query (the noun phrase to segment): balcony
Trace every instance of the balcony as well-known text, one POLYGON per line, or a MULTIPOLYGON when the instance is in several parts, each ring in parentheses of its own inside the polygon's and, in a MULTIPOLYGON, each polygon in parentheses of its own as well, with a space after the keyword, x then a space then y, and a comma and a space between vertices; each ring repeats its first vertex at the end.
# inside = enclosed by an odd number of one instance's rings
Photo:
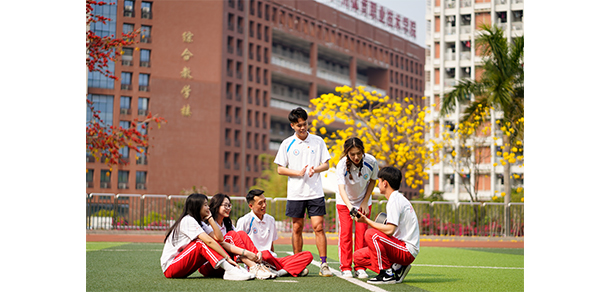
POLYGON ((125 66, 131 66, 133 65, 133 61, 132 60, 128 60, 124 59, 122 61, 122 65, 125 66))
POLYGON ((522 31, 523 29, 523 22, 513 22, 512 25, 512 30, 517 31, 522 31))
POLYGON ((445 53, 445 61, 455 61, 456 55, 455 53, 445 53))
POLYGON ((149 86, 145 86, 141 85, 139 87, 139 91, 144 92, 148 92, 149 90, 149 86))
POLYGON ((469 51, 465 52, 460 52, 460 60, 470 60, 471 58, 471 52, 469 51))
POLYGON ((472 30, 472 29, 471 25, 464 25, 460 27, 460 34, 470 34, 472 30))
POLYGON ((120 108, 120 114, 123 115, 131 115, 131 108, 120 108))
POLYGON ((272 64, 292 70, 306 74, 311 74, 312 70, 309 64, 305 63, 295 60, 282 56, 274 54, 273 54, 271 58, 271 64, 272 64))
POLYGON ((118 183, 118 189, 128 189, 128 184, 126 183, 118 183))
POLYGON ((132 85, 130 84, 121 84, 121 90, 132 90, 132 85))
POLYGON ((105 189, 109 189, 110 187, 110 182, 100 182, 100 188, 105 189))
POLYGON ((141 42, 142 43, 150 43, 152 42, 152 38, 149 36, 142 35, 141 42))
POLYGON ((455 35, 456 33, 456 27, 447 26, 446 28, 445 26, 445 35, 455 35))
POLYGON ((471 0, 461 0, 460 3, 460 7, 464 8, 468 7, 472 7, 472 3, 471 0))
POLYGON ((351 81, 349 77, 332 71, 320 68, 318 68, 317 73, 317 77, 337 83, 343 85, 351 85, 351 81))
POLYGON ((136 165, 147 165, 147 162, 149 160, 145 157, 137 157, 136 160, 136 165))
POLYGON ((149 112, 148 109, 138 109, 138 115, 139 115, 143 116, 148 115, 149 112))
POLYGON ((136 189, 145 190, 146 188, 146 183, 137 183, 136 185, 136 189))
POLYGON ((141 61, 140 63, 140 67, 150 67, 150 62, 148 61, 141 61))
POLYGON ((444 82, 444 86, 447 88, 451 88, 455 86, 456 82, 455 78, 445 78, 444 82))

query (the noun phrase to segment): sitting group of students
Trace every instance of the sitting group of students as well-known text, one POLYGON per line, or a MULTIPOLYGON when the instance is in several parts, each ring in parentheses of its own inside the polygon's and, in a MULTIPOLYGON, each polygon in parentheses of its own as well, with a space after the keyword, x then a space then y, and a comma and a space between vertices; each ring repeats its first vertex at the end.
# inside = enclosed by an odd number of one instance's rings
MULTIPOLYGON (((311 220, 321 264, 319 275, 325 277, 333 276, 327 263, 326 238, 323 224, 326 211, 320 173, 328 169, 330 155, 323 139, 308 132, 307 114, 301 107, 291 111, 288 117, 295 134, 282 142, 274 161, 278 166, 278 174, 288 176, 286 216, 292 218, 292 239, 293 255, 278 258, 272 242, 278 238, 274 218, 266 213, 266 199, 262 190, 251 189, 246 197, 251 212, 238 219, 234 227, 230 218, 231 200, 226 194, 215 194, 208 204, 206 195, 194 194, 187 198, 183 213, 166 234, 165 245, 161 259, 161 265, 166 278, 184 278, 197 270, 206 277, 222 277, 227 280, 273 279, 279 276, 305 276, 309 273, 307 267, 313 260, 312 253, 302 250, 303 242, 302 232, 306 210, 311 220), (249 269, 242 268, 238 262, 244 263, 249 269)), ((352 277, 352 263, 358 278, 368 278, 367 268, 379 274, 366 282, 373 284, 393 284, 402 282, 419 251, 419 231, 418 220, 412 205, 399 191, 403 173, 397 168, 390 166, 379 169, 375 157, 365 152, 363 143, 357 136, 345 140, 342 156, 337 165, 337 215, 339 223, 339 240, 338 247, 341 273, 341 277, 352 277), (387 200, 385 222, 371 221, 372 192, 376 184, 387 200), (355 220, 356 229, 353 242, 352 229, 355 220)))

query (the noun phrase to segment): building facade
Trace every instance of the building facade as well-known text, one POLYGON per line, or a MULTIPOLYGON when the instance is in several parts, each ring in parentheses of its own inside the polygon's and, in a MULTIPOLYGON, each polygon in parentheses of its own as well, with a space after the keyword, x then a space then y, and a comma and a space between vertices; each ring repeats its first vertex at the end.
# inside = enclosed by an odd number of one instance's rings
MULTIPOLYGON (((427 27, 426 44, 429 48, 426 52, 425 74, 426 82, 425 95, 431 97, 428 102, 431 109, 431 128, 428 136, 432 139, 440 139, 443 128, 454 129, 459 122, 460 106, 451 114, 443 117, 439 113, 442 97, 446 93, 452 91, 456 81, 465 78, 476 79, 481 73, 481 69, 476 67, 482 64, 481 58, 475 50, 475 41, 478 26, 483 23, 496 25, 504 29, 506 37, 510 43, 514 37, 523 36, 524 31, 523 20, 524 0, 427 0, 426 15, 427 27)), ((479 165, 481 172, 478 178, 478 194, 480 199, 489 199, 503 191, 503 167, 497 154, 502 144, 502 131, 496 127, 495 119, 501 116, 502 112, 491 112, 491 135, 484 143, 486 158, 479 165)), ((471 179, 469 184, 462 183, 457 171, 448 162, 451 152, 459 147, 456 142, 453 148, 443 149, 441 156, 447 154, 445 159, 431 167, 428 184, 425 191, 428 195, 433 191, 444 191, 444 198, 451 200, 468 200, 469 196, 464 185, 474 185, 474 174, 465 179, 471 179)), ((513 181, 514 187, 523 186, 523 167, 521 163, 511 167, 511 172, 521 176, 513 181)))
MULTIPOLYGON (((122 59, 111 66, 120 81, 110 81, 94 73, 89 73, 88 92, 90 97, 115 126, 152 112, 166 119, 168 124, 147 128, 151 145, 143 155, 135 155, 134 151, 124 151, 129 164, 117 166, 110 173, 108 165, 87 156, 87 193, 177 194, 183 189, 204 186, 210 193, 223 192, 233 196, 243 196, 261 175, 263 169, 258 157, 263 153, 274 156, 282 140, 293 134, 287 118, 290 110, 297 107, 309 108, 309 100, 343 85, 362 86, 384 93, 397 100, 405 96, 415 97, 418 104, 423 105, 425 49, 412 42, 313 0, 285 1, 263 0, 193 1, 132 1, 120 0, 107 11, 111 17, 114 9, 114 34, 140 28, 143 36, 139 44, 123 49, 122 59)), ((112 27, 94 29, 113 31, 112 27)))

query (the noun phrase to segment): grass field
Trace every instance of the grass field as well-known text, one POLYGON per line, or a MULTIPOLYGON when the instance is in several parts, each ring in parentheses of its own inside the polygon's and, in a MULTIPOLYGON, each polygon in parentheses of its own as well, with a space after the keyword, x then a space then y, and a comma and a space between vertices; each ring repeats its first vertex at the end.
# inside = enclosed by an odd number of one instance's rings
MULTIPOLYGON (((86 263, 86 291, 239 291, 244 288, 248 291, 351 291, 372 291, 366 287, 394 291, 524 291, 524 249, 476 249, 437 247, 422 247, 409 273, 402 284, 386 285, 366 285, 366 280, 354 279, 365 285, 357 285, 338 277, 325 278, 318 276, 319 267, 313 264, 309 265, 310 274, 306 277, 282 277, 274 280, 228 281, 213 278, 207 279, 197 272, 185 279, 166 279, 162 273, 160 265, 160 258, 163 246, 161 243, 125 243, 87 242, 86 263)), ((336 246, 330 245, 328 249, 328 261, 331 268, 338 270, 339 266, 336 246)), ((290 245, 277 245, 276 250, 279 257, 292 250, 290 245)), ((305 244, 304 249, 312 252, 315 261, 319 261, 316 246, 305 244)), ((375 272, 367 271, 371 277, 375 276, 375 272)))

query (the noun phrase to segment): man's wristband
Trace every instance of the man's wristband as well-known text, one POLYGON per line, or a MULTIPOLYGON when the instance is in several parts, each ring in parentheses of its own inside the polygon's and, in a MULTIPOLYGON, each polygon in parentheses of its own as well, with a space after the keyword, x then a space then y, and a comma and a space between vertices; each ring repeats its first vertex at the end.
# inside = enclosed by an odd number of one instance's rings
POLYGON ((244 256, 246 250, 244 249, 243 248, 241 256, 244 256))

